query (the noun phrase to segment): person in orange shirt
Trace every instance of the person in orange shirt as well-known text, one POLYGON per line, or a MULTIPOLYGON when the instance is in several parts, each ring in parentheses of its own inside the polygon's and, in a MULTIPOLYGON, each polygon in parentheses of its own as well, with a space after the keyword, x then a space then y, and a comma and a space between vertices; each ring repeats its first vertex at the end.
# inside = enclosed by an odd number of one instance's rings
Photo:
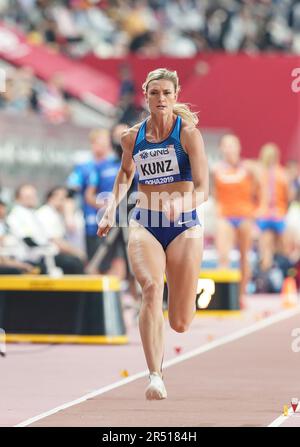
POLYGON ((240 296, 240 306, 244 307, 243 297, 250 274, 248 260, 248 251, 250 250, 252 241, 253 218, 256 204, 255 199, 257 191, 257 183, 255 174, 250 161, 242 161, 240 157, 241 147, 239 138, 235 135, 228 134, 223 136, 220 142, 220 149, 223 160, 218 163, 213 170, 214 192, 217 208, 216 246, 219 256, 219 264, 220 268, 227 268, 230 266, 229 255, 236 243, 240 251, 240 265, 241 273, 240 296))
POLYGON ((257 212, 257 225, 261 232, 260 241, 260 247, 261 269, 265 271, 272 267, 274 254, 282 251, 283 235, 285 228, 285 218, 288 207, 289 193, 288 178, 284 168, 279 162, 280 156, 280 151, 277 145, 273 143, 266 143, 261 149, 259 159, 260 165, 259 169, 260 189, 259 206, 257 212))

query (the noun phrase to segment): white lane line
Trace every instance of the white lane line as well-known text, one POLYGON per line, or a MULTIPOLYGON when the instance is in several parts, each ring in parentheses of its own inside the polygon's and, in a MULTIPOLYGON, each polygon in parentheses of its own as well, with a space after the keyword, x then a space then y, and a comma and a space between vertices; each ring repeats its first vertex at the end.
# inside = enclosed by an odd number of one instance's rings
POLYGON ((269 423, 268 427, 278 427, 283 423, 289 419, 292 415, 294 413, 292 408, 291 406, 288 410, 288 416, 284 416, 283 414, 277 418, 270 424, 269 423))
POLYGON ((267 426, 270 427, 280 427, 281 425, 282 424, 287 421, 292 417, 299 417, 298 421, 298 425, 295 427, 299 427, 300 425, 300 412, 296 410, 296 414, 293 410, 292 407, 289 407, 288 410, 288 416, 285 416, 282 414, 267 426))
MULTIPOLYGON (((186 353, 178 356, 174 359, 164 362, 164 369, 211 350, 218 347, 236 340, 272 325, 278 322, 292 317, 300 313, 300 306, 295 307, 295 308, 283 311, 278 314, 273 315, 250 326, 218 339, 186 353)), ((73 406, 122 386, 148 375, 150 373, 146 370, 114 383, 91 392, 75 400, 68 402, 36 416, 28 419, 14 426, 17 427, 25 427, 41 419, 45 418, 69 407, 73 406)))
POLYGON ((83 402, 94 397, 107 392, 138 379, 148 375, 148 371, 143 371, 145 372, 138 373, 129 377, 114 383, 91 392, 79 398, 56 407, 50 410, 40 414, 36 416, 26 420, 14 426, 16 427, 24 427, 29 425, 39 420, 49 416, 58 412, 65 409, 83 402))

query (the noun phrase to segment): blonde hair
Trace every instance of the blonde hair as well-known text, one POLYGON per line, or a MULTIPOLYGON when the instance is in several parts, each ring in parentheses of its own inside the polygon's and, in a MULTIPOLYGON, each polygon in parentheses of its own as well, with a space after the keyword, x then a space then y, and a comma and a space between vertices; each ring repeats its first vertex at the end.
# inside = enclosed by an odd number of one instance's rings
POLYGON ((261 148, 259 156, 260 161, 266 166, 269 166, 273 164, 277 164, 279 162, 280 156, 280 151, 278 146, 274 143, 265 143, 261 148))
MULTIPOLYGON (((175 93, 179 93, 180 89, 179 83, 179 79, 176 71, 171 71, 165 68, 159 68, 155 70, 150 72, 149 72, 145 81, 142 86, 144 93, 148 92, 148 86, 151 81, 158 80, 162 79, 171 81, 174 85, 175 93)), ((199 120, 196 112, 192 112, 188 104, 186 103, 175 103, 174 106, 173 111, 175 114, 180 116, 191 124, 196 125, 198 124, 199 120)))
POLYGON ((94 142, 98 140, 103 136, 109 136, 109 132, 108 129, 102 128, 95 128, 97 129, 92 129, 89 134, 89 138, 91 142, 94 142))
POLYGON ((220 145, 222 145, 222 143, 226 143, 227 142, 235 144, 239 147, 240 151, 241 149, 241 144, 240 140, 238 136, 234 134, 226 134, 222 136, 220 141, 220 145))

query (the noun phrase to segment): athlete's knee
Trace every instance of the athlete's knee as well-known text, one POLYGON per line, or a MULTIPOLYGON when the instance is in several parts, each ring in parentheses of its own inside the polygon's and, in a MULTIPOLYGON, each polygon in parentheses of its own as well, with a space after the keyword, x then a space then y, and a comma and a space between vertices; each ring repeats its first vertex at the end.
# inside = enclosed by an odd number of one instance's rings
POLYGON ((170 325, 172 329, 179 333, 181 333, 185 332, 189 329, 190 323, 190 321, 183 319, 170 319, 170 325))
POLYGON ((156 303, 158 299, 161 303, 162 293, 163 295, 163 288, 159 281, 153 279, 145 281, 142 285, 141 284, 142 288, 143 298, 146 304, 151 304, 156 303))

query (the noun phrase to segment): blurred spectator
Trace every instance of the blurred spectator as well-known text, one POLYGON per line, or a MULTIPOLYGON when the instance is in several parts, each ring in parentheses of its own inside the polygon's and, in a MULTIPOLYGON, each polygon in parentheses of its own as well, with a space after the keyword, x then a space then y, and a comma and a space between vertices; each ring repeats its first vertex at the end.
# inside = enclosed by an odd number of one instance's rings
POLYGON ((38 107, 37 103, 36 90, 34 84, 34 80, 33 73, 30 67, 23 67, 23 68, 7 70, 6 91, 0 94, 0 108, 4 109, 11 112, 18 112, 16 113, 25 112, 36 111, 38 107))
POLYGON ((46 119, 55 124, 63 123, 70 119, 70 109, 66 100, 67 97, 63 89, 64 82, 62 75, 56 73, 53 77, 45 87, 38 95, 38 102, 41 112, 46 118, 46 119))
MULTIPOLYGON (((127 216, 123 216, 126 218, 126 225, 119 230, 123 233, 120 235, 121 239, 120 243, 124 250, 120 253, 121 257, 124 257, 125 259, 127 271, 126 278, 128 281, 128 290, 131 297, 133 301, 131 303, 134 307, 134 303, 140 304, 141 297, 138 288, 134 275, 131 271, 130 266, 128 261, 127 248, 128 235, 127 233, 128 229, 127 224, 129 220, 130 211, 135 207, 136 201, 136 194, 138 187, 138 173, 137 170, 132 183, 129 189, 126 196, 121 203, 119 207, 120 209, 126 202, 127 208, 127 216)), ((122 155, 121 137, 123 133, 128 127, 125 123, 120 123, 112 127, 111 133, 111 140, 113 149, 118 159, 121 161, 122 155)), ((123 270, 123 264, 120 260, 120 265, 123 270)), ((123 223, 120 218, 119 221, 123 226, 123 223)), ((122 275, 124 274, 121 269, 120 274, 122 275)))
POLYGON ((250 270, 248 254, 252 244, 253 230, 253 218, 256 202, 257 180, 251 164, 245 160, 241 160, 241 144, 239 139, 236 135, 226 134, 221 138, 220 145, 220 151, 222 155, 222 159, 219 163, 215 165, 212 178, 213 182, 214 195, 216 202, 217 220, 215 242, 219 258, 219 268, 230 268, 230 254, 233 248, 237 245, 240 256, 241 281, 240 286, 240 303, 243 307, 243 296, 246 292, 246 287, 250 277, 250 270))
POLYGON ((120 66, 119 70, 120 86, 119 93, 119 97, 116 110, 117 108, 116 120, 120 123, 124 123, 130 126, 134 125, 138 121, 142 119, 145 112, 145 110, 142 106, 137 104, 136 97, 136 93, 135 86, 130 66, 125 63, 120 66))
MULTIPOLYGON (((106 154, 90 174, 85 195, 87 203, 95 208, 99 208, 98 217, 105 208, 109 199, 109 194, 112 192, 116 176, 119 170, 120 164, 120 159, 113 151, 109 133, 107 133, 108 140, 106 147, 106 154), (100 193, 102 198, 97 197, 100 193)), ((122 231, 119 229, 118 235, 109 249, 106 255, 100 263, 99 268, 100 272, 103 273, 114 274, 124 280, 125 274, 125 264, 124 260, 125 254, 125 242, 123 238, 122 231)), ((100 247, 107 243, 105 240, 96 236, 88 242, 93 241, 93 246, 88 249, 92 257, 100 247)))
POLYGON ((86 201, 85 195, 90 176, 96 167, 103 162, 111 150, 111 144, 109 131, 102 129, 95 129, 90 133, 89 140, 90 140, 91 152, 90 160, 86 162, 76 165, 68 178, 66 183, 72 197, 74 197, 69 200, 73 202, 73 211, 70 205, 68 212, 72 215, 76 206, 76 200, 78 196, 85 223, 85 240, 88 259, 91 259, 96 249, 96 245, 99 238, 96 236, 98 224, 96 219, 97 213, 97 209, 86 201))
POLYGON ((300 216, 300 167, 299 163, 295 160, 289 160, 287 164, 287 172, 289 181, 290 201, 286 218, 286 230, 284 236, 284 247, 286 256, 288 256, 290 260, 296 263, 300 261, 300 232, 299 228, 300 216))
POLYGON ((156 24, 155 18, 150 8, 145 0, 132 0, 127 7, 123 2, 123 6, 120 11, 121 13, 121 28, 129 37, 129 39, 133 39, 138 36, 143 34, 147 31, 154 28, 156 24))
POLYGON ((291 261, 295 262, 300 261, 300 232, 299 228, 300 216, 300 188, 297 193, 294 197, 289 206, 286 218, 286 230, 284 236, 284 244, 285 254, 291 261))
POLYGON ((235 14, 232 17, 229 22, 228 29, 224 37, 224 48, 231 52, 237 51, 243 49, 243 44, 245 47, 245 42, 249 43, 251 41, 254 46, 255 38, 258 31, 257 24, 254 18, 253 14, 248 6, 242 6, 240 10, 235 14))
POLYGON ((197 31, 204 28, 204 14, 203 8, 201 8, 200 2, 196 2, 193 0, 175 0, 171 2, 169 0, 166 4, 166 17, 170 26, 177 29, 179 31, 197 31))
POLYGON ((282 236, 285 229, 285 221, 288 205, 289 194, 288 183, 288 179, 284 169, 280 163, 280 151, 277 145, 273 143, 267 143, 261 149, 259 158, 260 162, 259 174, 260 186, 259 204, 257 212, 257 224, 261 232, 260 241, 260 247, 261 267, 262 271, 268 271, 272 266, 275 253, 283 253, 283 241, 282 236))
POLYGON ((64 273, 75 274, 82 274, 84 270, 83 264, 86 258, 83 252, 70 244, 66 239, 66 228, 64 220, 64 208, 67 197, 67 191, 65 187, 58 186, 49 191, 46 197, 46 203, 38 209, 36 213, 45 234, 50 242, 51 242, 57 246, 59 250, 59 254, 55 258, 56 265, 60 266, 63 269, 64 273))
POLYGON ((7 230, 6 217, 7 210, 6 203, 1 200, 0 201, 0 238, 4 238, 4 234, 5 235, 7 230))
POLYGON ((133 97, 131 97, 126 104, 125 108, 121 107, 118 110, 118 114, 117 119, 119 123, 124 123, 128 125, 129 127, 133 126, 136 122, 141 121, 146 118, 147 114, 148 114, 143 106, 139 105, 136 104, 133 97))
MULTIPOLYGON (((122 147, 120 142, 121 140, 122 133, 128 128, 127 124, 123 123, 119 123, 119 124, 114 125, 111 131, 111 139, 112 147, 119 160, 121 161, 122 155, 122 147)), ((128 198, 137 191, 138 179, 138 173, 136 172, 135 176, 131 185, 127 193, 127 201, 128 203, 128 198)), ((134 197, 131 197, 130 203, 127 204, 128 208, 128 212, 130 212, 131 208, 135 206, 135 202, 134 197)))
MULTIPOLYGON (((47 250, 49 246, 47 238, 37 218, 35 210, 38 204, 37 190, 32 184, 22 184, 17 189, 15 195, 15 203, 7 217, 7 222, 10 234, 14 236, 19 245, 19 249, 21 252, 22 260, 27 260, 40 267, 42 273, 48 273, 43 254, 43 250, 47 250), (40 249, 40 251, 36 251, 35 249, 40 249)), ((53 248, 52 257, 58 252, 53 248)))
POLYGON ((298 0, 273 1, 269 0, 248 1, 244 0, 219 0, 209 1, 187 0, 127 0, 92 1, 58 0, 54 1, 38 0, 19 0, 14 2, 2 1, 1 12, 4 19, 19 26, 36 42, 43 41, 75 57, 91 52, 101 57, 122 57, 131 52, 150 55, 159 54, 188 57, 204 50, 222 50, 233 52, 241 50, 248 51, 288 51, 296 54, 300 54, 300 9, 298 0), (158 35, 161 44, 156 46, 158 35))
POLYGON ((69 42, 80 42, 82 39, 81 33, 76 23, 76 19, 75 14, 73 14, 72 10, 68 4, 69 2, 62 2, 61 4, 58 2, 54 2, 53 6, 51 7, 51 11, 53 19, 54 24, 56 24, 57 30, 58 35, 64 38, 69 42))
POLYGON ((135 86, 130 67, 128 64, 121 64, 119 71, 120 77, 120 81, 119 100, 117 106, 117 118, 118 122, 128 124, 126 125, 131 126, 139 120, 144 109, 136 104, 135 92, 135 86))
MULTIPOLYGON (((58 30, 58 28, 55 20, 51 18, 44 18, 46 19, 42 22, 41 29, 43 33, 43 37, 45 42, 46 43, 55 47, 56 47, 59 41, 58 30)), ((31 36, 32 36, 32 32, 31 31, 31 36)))
POLYGON ((33 265, 25 262, 20 261, 11 256, 3 255, 3 248, 5 252, 7 239, 9 239, 8 231, 8 227, 6 222, 6 218, 7 208, 5 203, 0 200, 0 274, 8 274, 31 273, 37 273, 37 272, 33 265))
POLYGON ((6 69, 7 76, 6 83, 6 90, 0 93, 0 109, 12 113, 25 113, 27 114, 31 112, 40 113, 49 121, 56 124, 62 123, 71 119, 71 110, 68 103, 69 95, 63 89, 63 78, 59 73, 55 74, 48 84, 37 80, 34 76, 34 71, 29 67, 25 66, 20 68, 14 68, 10 67, 6 69))
POLYGON ((7 221, 9 228, 13 235, 22 240, 30 247, 47 245, 48 241, 47 237, 40 224, 35 211, 38 205, 38 197, 36 188, 30 184, 23 184, 17 188, 15 196, 15 203, 8 216, 7 221))
POLYGON ((120 84, 119 103, 121 104, 125 103, 126 104, 128 100, 128 96, 131 99, 135 94, 135 86, 131 70, 130 65, 126 64, 122 64, 120 67, 119 72, 120 84))
POLYGON ((30 260, 41 268, 41 273, 49 273, 50 260, 53 260, 54 266, 61 268, 64 273, 81 273, 82 269, 77 260, 73 263, 68 254, 61 253, 60 247, 50 240, 37 214, 36 209, 38 205, 37 189, 32 184, 23 184, 17 188, 15 196, 16 202, 8 216, 7 221, 10 231, 21 244, 25 244, 28 249, 27 256, 30 256, 30 260))
POLYGON ((290 201, 292 201, 296 199, 296 197, 299 197, 300 189, 300 163, 296 160, 289 160, 286 165, 289 184, 290 196, 290 201))
POLYGON ((121 123, 117 124, 112 128, 111 133, 111 141, 112 147, 115 153, 119 160, 121 160, 122 156, 122 152, 123 152, 121 144, 121 137, 123 133, 124 132, 128 129, 128 125, 124 123, 120 122, 121 123))

